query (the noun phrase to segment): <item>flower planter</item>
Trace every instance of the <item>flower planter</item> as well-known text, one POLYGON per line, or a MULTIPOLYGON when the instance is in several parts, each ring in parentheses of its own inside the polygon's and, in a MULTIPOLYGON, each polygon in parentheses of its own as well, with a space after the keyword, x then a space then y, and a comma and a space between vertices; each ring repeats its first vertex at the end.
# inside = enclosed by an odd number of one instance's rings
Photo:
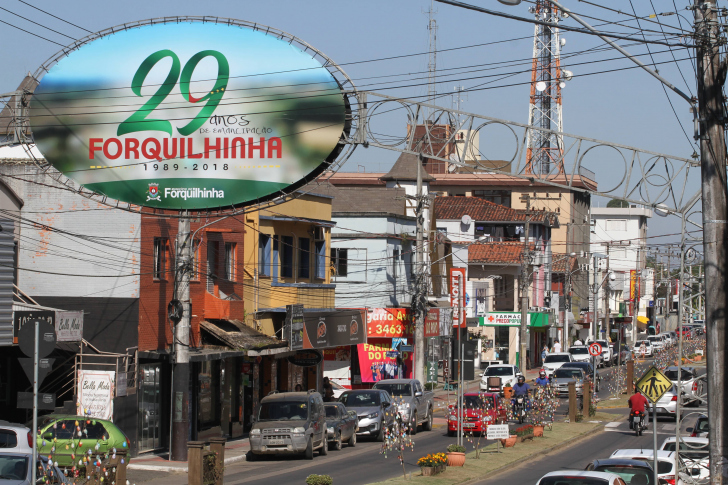
POLYGON ((465 462, 465 453, 455 452, 447 452, 447 465, 453 467, 462 467, 465 462))
POLYGON ((693 360, 697 362, 703 361, 702 360, 703 356, 701 355, 696 355, 693 360))
POLYGON ((512 387, 506 387, 503 389, 504 397, 504 398, 509 399, 510 399, 513 397, 514 393, 514 391, 512 387))
POLYGON ((533 440, 534 436, 534 434, 530 434, 526 435, 523 435, 518 437, 518 442, 522 442, 521 443, 527 440, 533 440))
POLYGON ((445 471, 446 467, 445 465, 437 465, 439 466, 429 467, 421 467, 422 475, 425 476, 431 476, 436 475, 445 471))
POLYGON ((507 448, 508 447, 514 447, 517 441, 518 437, 515 435, 511 435, 509 438, 500 440, 502 445, 507 448))
POLYGON ((535 426, 534 427, 534 433, 533 433, 535 437, 542 437, 544 434, 544 426, 541 426, 537 425, 535 426))

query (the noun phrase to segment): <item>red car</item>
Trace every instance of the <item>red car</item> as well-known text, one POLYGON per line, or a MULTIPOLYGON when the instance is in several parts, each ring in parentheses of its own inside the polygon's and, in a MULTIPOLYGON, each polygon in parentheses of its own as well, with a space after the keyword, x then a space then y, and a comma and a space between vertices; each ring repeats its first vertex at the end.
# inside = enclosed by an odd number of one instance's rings
MULTIPOLYGON (((496 393, 467 393, 464 395, 465 405, 463 427, 463 432, 485 433, 489 424, 498 424, 506 422, 506 412, 502 405, 500 396, 496 393)), ((455 436, 457 432, 458 420, 458 415, 461 408, 451 404, 448 409, 448 436, 455 436)))

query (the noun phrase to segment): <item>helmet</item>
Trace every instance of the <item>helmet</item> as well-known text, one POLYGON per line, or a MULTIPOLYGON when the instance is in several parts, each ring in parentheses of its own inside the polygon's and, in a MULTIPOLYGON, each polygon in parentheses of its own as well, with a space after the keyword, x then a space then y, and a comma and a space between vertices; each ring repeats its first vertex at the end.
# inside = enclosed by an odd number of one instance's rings
POLYGON ((541 369, 539 375, 541 377, 545 377, 546 375, 546 371, 543 369, 541 369))
POLYGON ((519 375, 517 380, 518 380, 519 383, 521 383, 525 382, 525 377, 523 375, 519 375))

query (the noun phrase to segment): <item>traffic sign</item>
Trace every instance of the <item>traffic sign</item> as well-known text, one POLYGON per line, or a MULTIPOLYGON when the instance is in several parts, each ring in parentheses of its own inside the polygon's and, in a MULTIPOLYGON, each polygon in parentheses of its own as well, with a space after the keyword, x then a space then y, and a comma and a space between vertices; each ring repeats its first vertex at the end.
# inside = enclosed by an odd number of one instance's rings
POLYGON ((673 385, 669 378, 664 375, 660 370, 653 366, 637 381, 636 388, 653 403, 656 403, 673 385))
POLYGON ((602 351, 602 348, 600 344, 595 342, 589 345, 589 354, 595 357, 601 355, 602 351))
POLYGON ((18 342, 20 350, 29 357, 33 357, 35 344, 35 322, 37 319, 39 326, 38 355, 39 358, 47 357, 54 349, 56 344, 56 336, 54 324, 39 318, 28 322, 21 327, 18 333, 18 342))

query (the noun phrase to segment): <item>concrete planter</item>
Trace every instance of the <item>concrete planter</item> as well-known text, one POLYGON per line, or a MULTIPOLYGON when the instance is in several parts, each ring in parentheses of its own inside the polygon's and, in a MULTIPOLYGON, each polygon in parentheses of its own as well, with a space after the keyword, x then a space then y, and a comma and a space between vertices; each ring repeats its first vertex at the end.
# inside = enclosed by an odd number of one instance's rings
POLYGON ((447 465, 453 467, 462 467, 465 462, 465 453, 455 452, 447 452, 447 465))
POLYGON ((510 435, 510 437, 506 439, 501 439, 501 444, 505 447, 514 447, 517 441, 518 437, 515 435, 510 435))
POLYGON ((446 467, 445 465, 437 465, 439 466, 431 467, 421 467, 422 475, 425 476, 432 476, 436 475, 445 471, 446 467))

